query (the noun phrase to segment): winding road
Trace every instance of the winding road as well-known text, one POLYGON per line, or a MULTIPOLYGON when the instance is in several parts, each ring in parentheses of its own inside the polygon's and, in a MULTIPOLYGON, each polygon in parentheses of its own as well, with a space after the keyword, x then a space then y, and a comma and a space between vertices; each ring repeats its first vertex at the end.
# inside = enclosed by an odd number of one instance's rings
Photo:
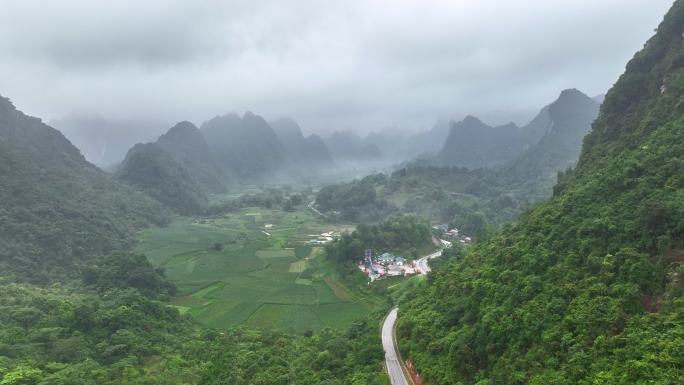
MULTIPOLYGON (((398 311, 398 307, 394 307, 387 315, 383 324, 381 334, 383 347, 385 352, 385 358, 386 368, 392 385, 407 385, 411 384, 407 378, 402 366, 400 355, 396 343, 394 332, 394 327, 397 319, 398 311)), ((416 268, 423 274, 428 274, 431 270, 428 261, 441 256, 443 249, 423 257, 416 261, 416 268)), ((445 248, 451 247, 452 243, 444 240, 439 240, 445 248)))
MULTIPOLYGON (((417 269, 421 274, 425 274, 430 273, 431 269, 428 264, 429 260, 442 256, 443 249, 436 252, 423 257, 415 261, 417 269)), ((451 247, 452 243, 444 240, 440 240, 445 249, 451 247)))
POLYGON ((395 344, 394 331, 394 327, 397 317, 398 308, 394 307, 388 314, 383 325, 381 334, 383 347, 385 352, 385 356, 386 368, 392 385, 410 385, 403 370, 398 350, 395 344))
POLYGON ((425 274, 430 273, 431 269, 428 264, 428 261, 435 258, 440 257, 442 254, 442 250, 439 251, 434 253, 423 257, 415 261, 417 269, 419 270, 421 274, 425 274))
POLYGON ((315 207, 316 201, 315 199, 313 200, 307 204, 307 207, 311 210, 316 214, 324 218, 325 218, 329 217, 325 214, 321 212, 315 207))

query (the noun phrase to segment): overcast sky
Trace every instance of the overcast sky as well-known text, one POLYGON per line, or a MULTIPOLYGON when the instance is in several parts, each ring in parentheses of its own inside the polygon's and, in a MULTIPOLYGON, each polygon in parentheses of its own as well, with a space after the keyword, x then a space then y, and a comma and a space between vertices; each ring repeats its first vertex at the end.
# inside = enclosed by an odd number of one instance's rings
POLYGON ((673 0, 413 0, 268 1, 140 0, 113 1, 1 0, 0 11, 0 94, 11 98, 19 109, 47 120, 73 114, 170 122, 187 119, 199 124, 215 115, 249 110, 267 117, 293 116, 307 132, 346 128, 365 130, 394 126, 412 129, 429 128, 437 117, 459 118, 474 113, 495 124, 507 120, 525 120, 530 112, 553 100, 562 89, 574 87, 592 95, 604 93, 622 72, 626 63, 651 35, 673 0))

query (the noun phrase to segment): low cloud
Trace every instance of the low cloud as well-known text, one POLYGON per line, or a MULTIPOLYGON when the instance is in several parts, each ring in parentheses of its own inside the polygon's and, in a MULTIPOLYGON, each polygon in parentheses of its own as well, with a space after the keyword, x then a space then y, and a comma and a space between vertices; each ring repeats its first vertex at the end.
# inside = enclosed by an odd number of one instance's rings
POLYGON ((6 0, 0 6, 0 93, 13 99, 17 106, 29 113, 49 119, 77 113, 168 122, 189 119, 197 123, 226 112, 251 110, 269 117, 294 116, 308 132, 345 128, 368 130, 391 126, 413 129, 426 128, 438 117, 459 117, 474 113, 496 123, 513 119, 524 120, 543 104, 551 101, 563 88, 576 87, 590 94, 604 93, 620 75, 627 60, 642 46, 673 1, 669 0, 563 0, 553 1, 459 0, 353 0, 341 2, 299 1, 64 1, 6 0))

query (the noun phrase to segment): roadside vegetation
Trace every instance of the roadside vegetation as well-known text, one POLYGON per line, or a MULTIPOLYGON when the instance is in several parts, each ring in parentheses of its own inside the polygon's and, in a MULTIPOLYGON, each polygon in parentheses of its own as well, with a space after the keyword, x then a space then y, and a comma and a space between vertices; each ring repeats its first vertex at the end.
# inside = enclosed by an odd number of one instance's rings
POLYGON ((432 275, 402 305, 397 333, 404 356, 414 361, 424 379, 430 384, 676 384, 684 382, 684 278, 684 159, 684 46, 682 42, 684 2, 678 0, 653 37, 628 65, 626 71, 607 96, 592 132, 587 136, 577 169, 565 174, 562 183, 556 187, 554 197, 522 217, 519 222, 473 247, 463 258, 451 261, 432 275))

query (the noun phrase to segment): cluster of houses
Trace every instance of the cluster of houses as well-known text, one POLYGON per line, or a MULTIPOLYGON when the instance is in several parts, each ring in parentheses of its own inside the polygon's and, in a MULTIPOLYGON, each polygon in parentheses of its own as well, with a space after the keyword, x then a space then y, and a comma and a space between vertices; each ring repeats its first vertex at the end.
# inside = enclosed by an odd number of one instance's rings
POLYGON ((307 244, 314 246, 320 245, 324 245, 334 240, 334 234, 335 233, 333 231, 325 232, 318 235, 310 235, 310 237, 314 237, 315 238, 309 240, 307 244))
POLYGON ((363 272, 367 274, 371 281, 378 279, 387 277, 406 276, 410 276, 416 274, 416 269, 414 265, 401 256, 397 256, 386 252, 378 256, 373 257, 371 250, 369 249, 365 251, 364 259, 357 265, 363 272))

